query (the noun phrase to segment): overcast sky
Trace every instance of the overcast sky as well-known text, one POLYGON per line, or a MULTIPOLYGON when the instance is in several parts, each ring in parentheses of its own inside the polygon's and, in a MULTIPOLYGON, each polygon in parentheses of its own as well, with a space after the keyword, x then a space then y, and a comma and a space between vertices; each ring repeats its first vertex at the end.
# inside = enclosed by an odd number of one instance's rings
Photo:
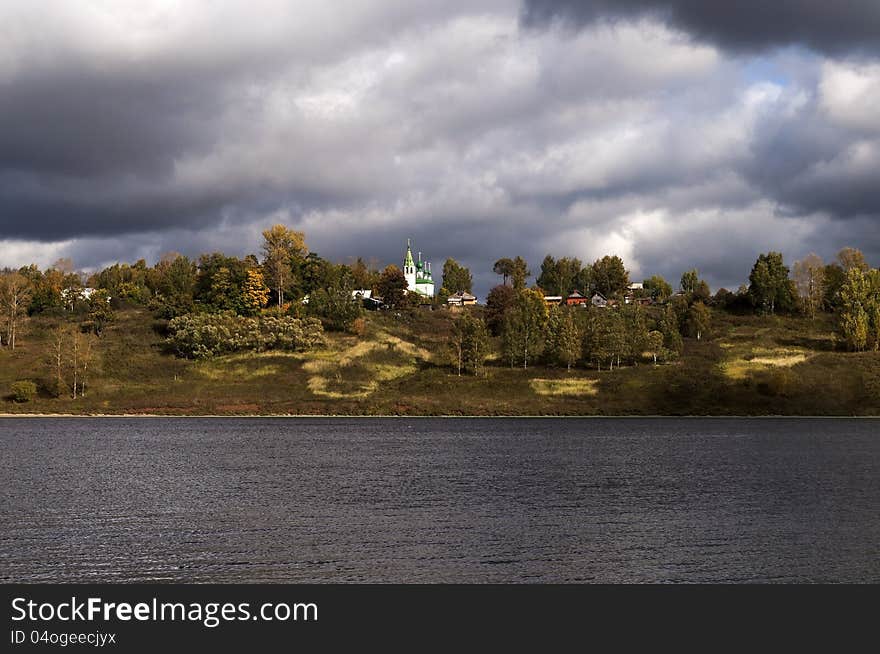
POLYGON ((676 283, 682 271, 696 266, 714 288, 741 284, 759 252, 781 249, 789 262, 814 250, 828 259, 845 244, 860 247, 874 266, 880 264, 880 3, 875 0, 753 0, 713 3, 702 0, 449 0, 339 1, 4 0, 0 5, 0 265, 48 264, 65 255, 85 269, 144 257, 152 264, 163 251, 257 253, 261 230, 278 221, 304 231, 309 249, 338 262, 357 256, 400 265, 407 237, 439 267, 450 255, 472 268, 480 296, 496 281, 490 266, 498 257, 523 255, 536 272, 545 253, 591 261, 605 253, 621 255, 635 280, 658 272, 676 283))

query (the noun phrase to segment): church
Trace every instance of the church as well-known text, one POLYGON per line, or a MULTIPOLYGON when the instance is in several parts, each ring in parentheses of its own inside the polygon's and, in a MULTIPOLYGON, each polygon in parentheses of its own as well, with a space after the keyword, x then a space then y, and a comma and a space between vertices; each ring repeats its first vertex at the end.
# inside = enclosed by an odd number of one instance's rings
POLYGON ((414 262, 412 253, 410 240, 408 238, 407 248, 403 266, 403 272, 408 285, 408 290, 413 291, 425 297, 430 298, 434 298, 434 284, 431 271, 431 266, 430 262, 422 262, 421 252, 418 253, 418 263, 414 262))

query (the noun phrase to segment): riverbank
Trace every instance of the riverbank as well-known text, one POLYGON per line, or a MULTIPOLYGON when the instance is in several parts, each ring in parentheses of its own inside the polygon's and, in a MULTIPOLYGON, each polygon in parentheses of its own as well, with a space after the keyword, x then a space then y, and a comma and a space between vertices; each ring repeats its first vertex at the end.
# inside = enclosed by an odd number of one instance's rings
POLYGON ((325 346, 307 353, 270 352, 239 354, 206 361, 182 360, 164 352, 158 325, 144 309, 122 311, 100 340, 84 397, 52 397, 46 390, 52 377, 49 322, 39 318, 30 322, 15 351, 0 350, 0 415, 9 416, 268 416, 453 416, 875 416, 880 414, 880 353, 848 353, 838 349, 829 315, 810 321, 802 318, 742 316, 713 312, 711 333, 700 341, 686 338, 683 356, 674 363, 656 366, 649 361, 611 371, 582 368, 571 370, 541 365, 512 369, 494 357, 481 377, 457 376, 446 360, 446 338, 452 323, 448 311, 420 312, 398 318, 388 314, 370 314, 364 336, 327 334, 325 346), (32 401, 18 404, 8 394, 13 381, 32 380, 42 389, 32 401))

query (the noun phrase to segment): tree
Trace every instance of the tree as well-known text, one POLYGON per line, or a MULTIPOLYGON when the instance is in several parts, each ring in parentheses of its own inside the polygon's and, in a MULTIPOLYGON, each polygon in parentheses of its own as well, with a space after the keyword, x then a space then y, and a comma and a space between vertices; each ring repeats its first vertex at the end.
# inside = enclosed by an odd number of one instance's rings
POLYGON ((811 318, 815 318, 816 312, 821 306, 825 290, 825 265, 821 258, 813 252, 803 259, 795 262, 793 266, 793 276, 803 312, 811 318))
POLYGON ((277 224, 261 233, 264 240, 262 250, 264 255, 263 266, 277 298, 277 306, 281 307, 284 302, 284 293, 292 284, 292 277, 291 264, 293 258, 304 254, 306 250, 303 232, 294 231, 281 224, 277 224))
POLYGON ((449 341, 449 351, 453 365, 457 367, 457 372, 460 377, 463 369, 475 375, 479 373, 482 369, 488 354, 489 338, 485 323, 481 320, 474 317, 468 312, 455 321, 449 341))
POLYGON ((840 292, 841 304, 839 314, 839 326, 845 341, 850 349, 856 351, 864 351, 869 343, 872 314, 878 301, 871 283, 871 279, 859 266, 853 266, 847 271, 845 281, 840 292))
POLYGON ((837 261, 842 269, 846 272, 856 268, 865 273, 869 271, 870 267, 866 262, 863 253, 858 249, 850 247, 845 247, 837 253, 837 261))
POLYGON ((646 341, 646 351, 652 355, 654 365, 657 365, 658 357, 661 357, 663 352, 664 340, 663 334, 658 331, 654 330, 649 332, 646 341))
POLYGON ((680 329, 679 318, 673 306, 667 305, 660 320, 659 329, 663 336, 663 347, 675 356, 680 355, 683 349, 683 344, 680 329))
POLYGON ((501 334, 502 329, 505 316, 516 300, 517 294, 510 286, 500 285, 491 289, 487 295, 486 306, 486 323, 491 333, 496 336, 501 334))
POLYGON ((629 277, 622 260, 617 256, 605 256, 593 262, 591 275, 594 289, 607 298, 622 295, 629 283, 629 277))
POLYGON ((842 267, 836 263, 831 263, 826 265, 823 272, 824 286, 824 291, 822 301, 822 307, 827 311, 835 311, 839 308, 840 300, 840 291, 845 281, 846 273, 842 267))
POLYGON ((782 254, 778 252, 770 252, 759 255, 749 277, 750 284, 749 291, 755 305, 761 312, 774 314, 777 309, 784 310, 789 310, 793 307, 794 301, 793 285, 789 278, 789 269, 784 264, 782 254))
POLYGON ((269 293, 269 289, 265 283, 263 273, 258 269, 251 269, 246 271, 246 277, 243 290, 242 304, 244 309, 243 315, 256 315, 268 303, 269 293))
POLYGON ((513 260, 509 258, 502 258, 493 263, 493 272, 503 277, 503 285, 507 285, 508 280, 511 276, 513 271, 513 260))
POLYGON ((549 313, 546 350, 551 360, 565 366, 570 372, 572 365, 581 357, 581 337, 570 308, 559 306, 553 308, 549 313))
POLYGON ((541 272, 536 281, 537 286, 551 295, 567 296, 577 289, 588 292, 589 283, 585 278, 580 260, 576 258, 563 257, 557 261, 551 255, 547 255, 541 265, 541 272), (587 281, 586 286, 582 283, 587 281))
POLYGON ((503 276, 503 285, 507 285, 509 279, 514 289, 519 290, 524 288, 526 280, 531 274, 526 262, 522 257, 518 256, 514 259, 504 258, 497 260, 493 266, 493 272, 503 276))
POLYGON ((114 320, 114 314, 111 306, 109 293, 104 289, 96 289, 91 295, 88 300, 89 310, 89 319, 91 328, 95 335, 100 337, 102 335, 106 325, 114 320))
POLYGON ((536 280, 536 285, 550 295, 562 295, 562 286, 556 260, 552 255, 547 254, 542 262, 540 272, 536 280))
POLYGON ((527 278, 531 275, 531 271, 529 269, 526 261, 518 255, 513 261, 511 272, 511 280, 513 288, 517 290, 521 290, 525 288, 527 278))
POLYGON ((464 292, 471 293, 472 289, 472 276, 468 268, 461 266, 454 258, 447 258, 443 266, 442 279, 442 286, 450 293, 464 292))
POLYGON ((502 331, 504 353, 513 366, 515 361, 522 361, 523 368, 527 368, 529 361, 540 355, 543 347, 546 326, 548 318, 548 312, 541 293, 531 289, 523 289, 518 292, 514 303, 505 316, 502 331))
POLYGON ((310 294, 307 313, 320 319, 324 329, 332 331, 346 331, 352 328, 353 324, 362 314, 361 302, 354 295, 350 277, 347 282, 325 289, 319 289, 310 294))
POLYGON ((697 340, 701 340, 702 336, 709 328, 711 315, 707 307, 701 302, 695 302, 690 307, 687 314, 686 324, 689 335, 696 338, 697 340))
POLYGON ((27 278, 19 273, 10 273, 0 276, 0 310, 3 314, 6 324, 6 342, 11 349, 15 350, 17 332, 20 321, 27 315, 27 309, 30 303, 32 295, 31 286, 27 278))
POLYGON ((377 292, 387 306, 392 307, 397 307, 402 304, 406 294, 408 286, 406 279, 402 271, 393 264, 387 266, 383 271, 377 284, 377 292))
POLYGON ((697 269, 693 269, 682 274, 680 281, 681 290, 686 293, 692 293, 695 291, 699 278, 697 269))
POLYGON ((644 281, 643 285, 645 290, 649 292, 651 297, 658 303, 662 303, 672 296, 673 290, 670 284, 661 276, 654 275, 644 281))

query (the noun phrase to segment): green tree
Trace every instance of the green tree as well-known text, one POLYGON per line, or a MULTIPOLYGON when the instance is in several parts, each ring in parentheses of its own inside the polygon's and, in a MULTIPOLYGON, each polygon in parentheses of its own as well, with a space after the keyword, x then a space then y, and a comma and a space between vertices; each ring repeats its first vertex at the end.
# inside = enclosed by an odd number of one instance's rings
POLYGON ((657 302, 662 303, 672 296, 673 290, 670 284, 661 276, 654 275, 643 281, 644 289, 649 292, 650 296, 657 302))
POLYGON ((701 340, 703 334, 708 331, 711 319, 711 315, 708 308, 701 302, 695 302, 690 307, 687 314, 686 324, 689 335, 696 338, 697 340, 701 340))
POLYGON ((349 283, 331 287, 326 289, 318 289, 309 295, 308 314, 320 319, 324 329, 330 331, 346 331, 351 329, 355 321, 363 315, 362 303, 354 297, 352 285, 349 280, 349 283))
POLYGON ((699 278, 697 269, 692 269, 682 274, 680 281, 681 290, 686 293, 692 293, 695 291, 699 278))
POLYGON ((789 269, 784 264, 782 254, 777 251, 759 255, 749 277, 750 284, 749 291, 755 305, 763 313, 774 314, 776 310, 790 310, 794 305, 794 298, 793 285, 789 277, 789 269))
POLYGON ((471 293, 472 289, 472 275, 468 268, 461 266, 454 258, 447 258, 443 266, 442 281, 442 285, 448 292, 447 296, 452 293, 463 292, 471 293))
POLYGON ((396 266, 392 264, 387 266, 383 271, 377 284, 377 291, 385 304, 390 307, 395 308, 401 306, 405 298, 408 286, 406 279, 402 271, 396 266))
POLYGON ((552 307, 549 313, 549 317, 547 326, 546 351, 550 360, 561 365, 565 365, 569 372, 581 355, 581 337, 571 309, 563 306, 552 307))
POLYGON ((500 258, 493 265, 493 271, 494 273, 502 276, 502 284, 506 286, 510 277, 513 275, 513 260, 509 258, 500 258))
POLYGON ((490 332, 494 335, 500 335, 502 330, 504 319, 510 308, 514 305, 517 295, 516 291, 509 286, 503 285, 499 285, 492 288, 487 295, 486 306, 486 322, 490 332))
POLYGON ((683 349, 683 343, 680 330, 679 318, 673 305, 667 305, 660 320, 659 329, 663 336, 663 347, 670 352, 671 358, 680 355, 683 349))
POLYGON ((506 357, 512 364, 516 361, 521 361, 523 368, 527 368, 529 363, 541 354, 543 347, 548 315, 547 309, 542 296, 539 292, 531 289, 522 289, 517 294, 515 302, 505 316, 502 332, 503 348, 506 357))
POLYGON ((103 334, 105 327, 114 320, 115 316, 111 306, 111 299, 107 290, 103 289, 96 289, 91 295, 88 300, 89 312, 88 316, 90 325, 95 335, 99 337, 103 334))
POLYGON ((525 288, 527 279, 531 274, 526 261, 522 257, 518 256, 514 258, 511 273, 511 280, 513 288, 517 290, 521 290, 525 288))
POLYGON ((648 334, 646 341, 646 351, 650 353, 653 358, 654 365, 657 365, 658 358, 662 356, 664 345, 664 338, 662 333, 653 329, 648 334))
POLYGON ((853 266, 847 271, 845 280, 840 292, 839 326, 847 346, 853 351, 862 351, 866 349, 869 343, 871 323, 871 315, 877 300, 874 296, 870 278, 859 266, 853 266))
POLYGON ((463 370, 477 376, 482 370, 489 350, 489 338, 485 323, 467 312, 455 321, 449 341, 449 349, 452 362, 460 376, 463 370))
POLYGON ((629 275, 625 268, 622 260, 617 256, 605 256, 593 263, 591 274, 593 289, 607 298, 622 296, 629 283, 629 275))
POLYGON ((543 290, 549 295, 562 295, 562 289, 556 260, 552 255, 547 254, 542 262, 540 272, 536 280, 537 286, 543 290))

